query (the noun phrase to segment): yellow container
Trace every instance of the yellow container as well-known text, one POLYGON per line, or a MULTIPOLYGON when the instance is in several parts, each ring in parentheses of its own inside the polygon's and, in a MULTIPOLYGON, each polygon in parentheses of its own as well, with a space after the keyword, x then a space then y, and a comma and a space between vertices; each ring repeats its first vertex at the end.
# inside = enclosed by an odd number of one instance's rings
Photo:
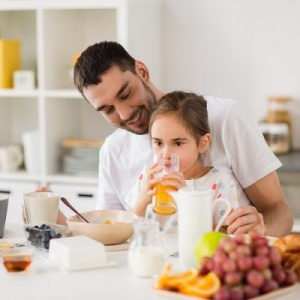
POLYGON ((18 40, 14 40, 0 39, 0 89, 12 88, 13 86, 13 72, 20 69, 20 41, 18 40))

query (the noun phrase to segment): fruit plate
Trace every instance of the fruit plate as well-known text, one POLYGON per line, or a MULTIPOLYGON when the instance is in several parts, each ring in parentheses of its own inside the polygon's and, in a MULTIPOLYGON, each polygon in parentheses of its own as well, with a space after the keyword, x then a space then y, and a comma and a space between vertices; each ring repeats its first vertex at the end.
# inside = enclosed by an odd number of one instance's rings
MULTIPOLYGON (((157 293, 164 298, 182 300, 207 300, 207 299, 199 297, 182 294, 165 290, 160 290, 156 289, 157 293)), ((296 288, 297 284, 294 284, 294 285, 283 288, 281 288, 275 291, 265 294, 259 296, 251 299, 256 300, 263 300, 272 299, 276 297, 282 296, 289 293, 294 291, 296 288)))

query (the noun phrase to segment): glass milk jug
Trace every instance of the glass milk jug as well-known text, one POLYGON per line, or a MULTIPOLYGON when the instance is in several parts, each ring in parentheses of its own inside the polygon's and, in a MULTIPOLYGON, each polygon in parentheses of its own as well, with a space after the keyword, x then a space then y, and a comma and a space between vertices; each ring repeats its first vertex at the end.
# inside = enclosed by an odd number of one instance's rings
POLYGON ((164 266, 165 262, 167 258, 166 243, 164 239, 159 230, 159 224, 157 221, 144 218, 139 218, 133 222, 134 231, 134 235, 129 248, 128 253, 128 260, 129 266, 132 272, 136 275, 140 277, 151 277, 159 274, 162 270, 164 266))

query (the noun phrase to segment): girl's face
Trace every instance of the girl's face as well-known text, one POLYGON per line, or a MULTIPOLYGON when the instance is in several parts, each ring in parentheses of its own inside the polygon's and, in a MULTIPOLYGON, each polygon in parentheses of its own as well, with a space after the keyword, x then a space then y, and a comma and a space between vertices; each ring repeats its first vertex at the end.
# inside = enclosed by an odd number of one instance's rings
POLYGON ((201 146, 201 140, 198 146, 195 139, 195 138, 190 135, 174 115, 166 115, 162 116, 159 116, 153 123, 151 130, 151 140, 153 152, 154 155, 160 153, 175 153, 179 156, 180 162, 180 170, 184 175, 186 179, 192 178, 196 174, 199 169, 201 162, 199 158, 199 154, 204 152, 206 147, 201 146))

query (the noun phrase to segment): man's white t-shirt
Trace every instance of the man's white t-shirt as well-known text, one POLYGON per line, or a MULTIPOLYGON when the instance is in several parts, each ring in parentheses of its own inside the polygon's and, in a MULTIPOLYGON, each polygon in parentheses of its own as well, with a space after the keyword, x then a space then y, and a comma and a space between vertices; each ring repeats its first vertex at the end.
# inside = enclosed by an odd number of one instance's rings
MULTIPOLYGON (((266 143, 257 123, 236 101, 229 99, 225 99, 210 97, 204 97, 207 101, 208 115, 212 139, 208 152, 202 157, 204 165, 222 167, 232 174, 236 185, 239 204, 241 206, 249 204, 249 200, 246 195, 243 189, 247 187, 280 167, 281 163, 266 143)), ((118 129, 106 139, 100 151, 99 172, 99 197, 97 205, 97 209, 121 209, 130 210, 130 206, 126 202, 128 199, 128 195, 136 183, 143 168, 152 164, 153 158, 150 142, 149 135, 137 135, 122 129, 118 129)))

